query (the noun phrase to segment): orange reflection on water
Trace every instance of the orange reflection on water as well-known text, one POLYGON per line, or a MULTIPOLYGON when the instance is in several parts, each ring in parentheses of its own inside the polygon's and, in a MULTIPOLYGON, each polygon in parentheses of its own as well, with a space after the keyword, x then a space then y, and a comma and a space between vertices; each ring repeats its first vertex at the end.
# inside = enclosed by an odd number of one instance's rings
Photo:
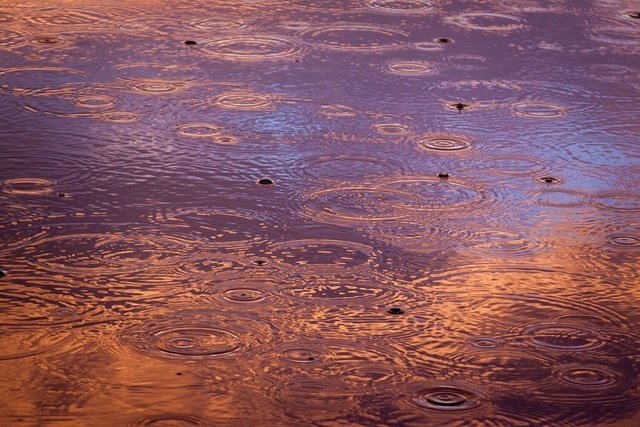
POLYGON ((638 424, 638 255, 640 251, 637 126, 637 69, 631 61, 640 46, 634 2, 581 4, 579 9, 565 1, 447 2, 416 0, 196 2, 81 2, 70 0, 51 6, 32 1, 0 6, 0 270, 0 419, 3 425, 363 425, 479 425, 628 426, 638 424))

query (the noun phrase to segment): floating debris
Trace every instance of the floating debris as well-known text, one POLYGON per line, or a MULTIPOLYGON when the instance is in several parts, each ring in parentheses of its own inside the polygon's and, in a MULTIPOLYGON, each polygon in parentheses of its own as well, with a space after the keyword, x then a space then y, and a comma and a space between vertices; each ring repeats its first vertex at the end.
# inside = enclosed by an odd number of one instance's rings
POLYGON ((262 178, 257 181, 257 184, 266 186, 275 185, 275 183, 272 179, 268 178, 262 178))

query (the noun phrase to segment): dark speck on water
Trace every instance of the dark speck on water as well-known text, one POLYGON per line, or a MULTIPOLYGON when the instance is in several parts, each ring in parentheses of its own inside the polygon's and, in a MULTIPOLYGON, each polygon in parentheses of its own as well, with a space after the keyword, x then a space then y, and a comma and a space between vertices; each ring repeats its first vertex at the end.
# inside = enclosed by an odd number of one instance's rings
POLYGON ((273 185, 276 183, 271 179, 269 178, 262 178, 257 181, 259 185, 266 185, 264 186, 273 185))
POLYGON ((469 105, 463 103, 462 100, 459 100, 455 105, 455 107, 459 112, 460 113, 465 109, 469 107, 469 105))
POLYGON ((13 0, 0 2, 0 264, 0 325, 0 426, 551 426, 555 427, 640 426, 639 288, 640 244, 640 151, 638 117, 640 110, 640 17, 638 0, 170 0, 13 0))

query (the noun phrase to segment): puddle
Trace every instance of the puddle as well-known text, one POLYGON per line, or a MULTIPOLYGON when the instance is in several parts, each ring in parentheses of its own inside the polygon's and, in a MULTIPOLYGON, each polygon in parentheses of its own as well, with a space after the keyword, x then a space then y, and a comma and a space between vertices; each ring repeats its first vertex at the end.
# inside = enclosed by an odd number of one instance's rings
POLYGON ((25 0, 0 6, 0 259, 0 420, 9 425, 369 426, 633 425, 640 410, 638 334, 640 227, 638 116, 640 16, 631 1, 491 0, 291 0, 110 2, 25 0))

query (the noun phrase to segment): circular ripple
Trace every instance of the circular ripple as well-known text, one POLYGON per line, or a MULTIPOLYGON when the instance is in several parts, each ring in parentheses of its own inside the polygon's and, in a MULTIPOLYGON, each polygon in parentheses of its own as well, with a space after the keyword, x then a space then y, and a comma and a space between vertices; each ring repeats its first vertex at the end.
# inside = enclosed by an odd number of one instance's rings
POLYGON ((219 145, 234 145, 239 143, 240 142, 238 138, 233 136, 225 135, 220 135, 212 138, 212 142, 219 145))
POLYGON ((385 70, 390 73, 395 75, 408 76, 421 76, 429 74, 433 72, 433 66, 431 63, 424 61, 392 61, 386 65, 385 70))
POLYGON ((471 100, 478 105, 485 105, 492 108, 496 105, 517 100, 518 92, 523 90, 521 86, 509 80, 497 80, 471 80, 449 81, 441 81, 435 84, 428 86, 428 90, 434 92, 434 96, 444 100, 450 100, 453 93, 458 98, 464 100, 471 100))
POLYGON ((406 214, 397 209, 397 206, 417 205, 420 200, 406 192, 389 189, 354 188, 337 188, 317 192, 311 195, 305 204, 306 212, 311 218, 325 223, 349 224, 360 223, 364 221, 385 221, 403 218, 406 214))
POLYGON ((96 118, 103 121, 113 123, 120 123, 124 124, 137 122, 141 119, 140 115, 132 112, 118 111, 111 111, 97 115, 96 118))
POLYGON ((443 44, 441 43, 436 42, 432 41, 421 41, 413 44, 412 46, 417 49, 422 51, 431 52, 435 52, 442 51, 443 49, 443 44))
POLYGON ((479 337, 475 337, 469 340, 469 344, 475 347, 483 349, 494 349, 499 347, 503 345, 503 341, 489 337, 481 336, 479 337))
POLYGON ((49 45, 47 44, 60 44, 69 43, 69 41, 65 38, 59 36, 51 35, 40 35, 42 36, 38 36, 31 38, 34 43, 49 45))
POLYGON ((97 110, 108 109, 113 107, 117 102, 115 98, 109 96, 99 95, 88 95, 86 96, 82 96, 77 98, 73 101, 76 106, 83 108, 97 110))
POLYGON ((134 92, 149 95, 161 95, 177 93, 186 90, 190 85, 190 83, 185 81, 178 81, 154 79, 145 79, 143 80, 128 80, 124 83, 134 92))
POLYGON ((640 238, 634 236, 622 235, 616 235, 607 237, 607 241, 613 245, 617 246, 626 247, 635 247, 640 246, 640 238))
POLYGON ((557 118, 564 117, 567 113, 564 107, 553 104, 541 102, 522 102, 513 104, 512 111, 516 116, 534 118, 557 118))
POLYGON ((55 182, 49 180, 40 178, 15 178, 2 181, 2 191, 5 193, 15 195, 42 196, 49 194, 54 191, 55 182))
POLYGON ((175 358, 211 358, 234 355, 241 351, 248 352, 256 345, 260 343, 270 335, 270 326, 265 319, 259 319, 238 313, 224 318, 210 312, 195 311, 172 313, 165 317, 150 321, 145 324, 129 327, 120 332, 119 336, 122 341, 135 349, 153 356, 175 358))
POLYGON ((543 249, 541 244, 531 237, 516 230, 491 230, 487 231, 479 231, 471 233, 469 245, 471 250, 482 252, 491 252, 505 256, 529 256, 533 253, 543 249))
POLYGON ((546 190, 540 191, 535 194, 535 199, 538 204, 549 207, 570 208, 581 206, 586 204, 586 196, 582 193, 577 191, 557 189, 558 190, 546 190))
POLYGON ((300 363, 307 363, 316 362, 324 358, 321 352, 313 349, 305 348, 290 348, 282 351, 282 358, 289 362, 300 363))
POLYGON ((258 239, 257 234, 269 227, 269 218, 257 212, 241 210, 210 209, 183 209, 167 214, 167 222, 173 230, 178 230, 211 247, 235 248, 246 247, 258 239))
POLYGON ((556 377, 561 381, 565 383, 573 386, 589 388, 604 388, 613 386, 618 382, 619 376, 616 372, 605 367, 582 365, 575 365, 571 366, 565 366, 558 369, 555 373, 556 377))
POLYGON ((275 358, 269 352, 259 363, 255 370, 276 393, 283 393, 281 404, 298 405, 306 410, 319 411, 326 415, 327 396, 334 408, 336 404, 343 404, 345 400, 350 400, 354 393, 370 393, 374 391, 391 392, 396 385, 406 380, 407 371, 399 369, 400 360, 392 360, 393 352, 388 348, 384 351, 373 347, 371 343, 355 345, 344 341, 331 341, 324 339, 320 341, 304 341, 287 343, 276 347, 275 358), (311 402, 311 409, 306 405, 311 402))
POLYGON ((96 160, 86 156, 82 157, 67 155, 54 152, 39 151, 38 153, 13 151, 13 150, 6 149, 0 153, 0 164, 11 164, 11 169, 23 173, 30 173, 47 176, 49 181, 54 182, 58 185, 66 187, 77 184, 84 186, 88 185, 93 179, 91 175, 93 171, 91 162, 96 160))
POLYGON ((151 266, 166 265, 175 263, 184 256, 191 247, 188 242, 166 236, 111 234, 71 234, 61 236, 45 238, 37 241, 27 247, 25 255, 36 264, 47 269, 66 272, 96 273, 100 272, 111 273, 115 271, 126 271, 145 268, 151 266))
POLYGON ((555 324, 550 323, 531 326, 525 332, 526 339, 532 345, 547 349, 571 351, 583 351, 596 349, 604 345, 604 341, 597 332, 582 325, 563 324, 559 323, 555 324))
POLYGON ((82 84, 86 73, 81 71, 69 68, 48 66, 26 66, 22 67, 7 68, 0 70, 0 85, 9 89, 24 91, 32 90, 37 91, 41 94, 46 90, 51 90, 57 88, 82 84))
POLYGON ((296 276, 295 282, 291 285, 285 284, 281 287, 285 293, 295 298, 303 300, 330 304, 371 302, 372 300, 381 301, 381 305, 391 299, 393 293, 390 284, 381 280, 373 274, 325 274, 321 275, 310 275, 296 276))
POLYGON ((300 288, 288 289, 287 291, 294 296, 304 298, 337 299, 355 299, 359 300, 366 299, 374 299, 385 293, 384 289, 362 285, 346 284, 335 283, 337 284, 325 284, 318 286, 311 285, 300 288))
POLYGON ((194 138, 210 138, 215 136, 219 136, 222 131, 222 126, 214 124, 200 123, 185 123, 187 124, 182 124, 176 127, 176 131, 178 135, 194 138))
POLYGON ((44 353, 48 353, 61 348, 66 347, 74 340, 74 336, 72 332, 69 328, 61 329, 39 328, 36 330, 26 330, 22 329, 10 330, 0 330, 0 340, 4 343, 0 348, 0 361, 5 360, 10 360, 28 357, 44 353))
POLYGON ((263 95, 245 92, 235 92, 231 93, 223 94, 213 99, 213 104, 221 108, 235 110, 260 110, 269 109, 272 105, 269 97, 263 95))
POLYGON ((387 176, 399 171, 401 166, 387 159, 361 156, 338 155, 336 156, 322 156, 306 158, 296 162, 292 168, 294 172, 302 171, 305 177, 314 180, 335 181, 339 182, 350 181, 356 181, 361 182, 364 180, 381 176, 387 176))
POLYGON ((487 405, 487 397, 479 391, 469 387, 443 385, 443 386, 430 387, 418 391, 412 398, 412 404, 418 408, 436 412, 463 412, 479 410, 487 405))
POLYGON ((640 211, 640 196, 635 194, 615 193, 610 193, 608 194, 602 194, 596 198, 596 205, 601 208, 611 210, 627 212, 640 211))
POLYGON ((236 302, 257 302, 266 299, 266 295, 261 291, 256 289, 248 288, 236 288, 230 289, 222 293, 223 298, 229 301, 236 302))
POLYGON ((145 416, 136 419, 129 422, 128 427, 158 426, 187 426, 206 427, 210 425, 206 420, 197 416, 186 414, 175 414, 171 413, 169 414, 164 414, 145 416))
POLYGON ((407 34, 398 30, 380 27, 346 23, 314 28, 302 33, 303 39, 312 44, 327 48, 343 50, 382 50, 402 46, 407 38, 407 34))
POLYGON ((477 347, 473 349, 466 347, 460 352, 451 354, 447 361, 458 368, 467 379, 475 384, 484 384, 495 387, 502 386, 513 390, 518 389, 529 390, 535 385, 548 379, 552 372, 553 361, 535 352, 524 352, 511 349, 494 350, 496 343, 489 341, 485 347, 477 347))
POLYGON ((242 28, 246 25, 239 21, 230 20, 226 19, 213 19, 208 19, 194 22, 190 24, 193 28, 201 30, 212 31, 231 30, 242 28))
POLYGON ((376 123, 372 125, 372 129, 377 133, 384 135, 402 135, 407 134, 410 130, 408 126, 403 124, 397 123, 376 123))
POLYGON ((482 201, 484 196, 481 192, 462 183, 451 180, 418 178, 414 179, 404 179, 385 183, 381 188, 399 191, 405 194, 410 194, 415 201, 408 203, 402 201, 390 200, 389 203, 399 208, 418 210, 447 209, 456 209, 476 204, 482 201))
POLYGON ((52 7, 46 7, 48 8, 32 10, 27 18, 30 23, 38 25, 63 26, 66 28, 71 27, 95 27, 96 25, 108 23, 113 17, 112 12, 122 12, 116 8, 108 12, 104 10, 99 10, 90 8, 52 7))
POLYGON ((399 14, 413 14, 426 12, 434 8, 433 4, 425 0, 369 0, 367 3, 367 7, 380 12, 399 14))
POLYGON ((153 338, 153 345, 160 351, 170 354, 189 356, 212 356, 230 353, 237 351, 240 347, 239 338, 228 332, 212 328, 200 327, 181 327, 167 329, 156 333, 153 338))
POLYGON ((357 116, 357 112, 351 107, 345 105, 339 104, 334 104, 330 105, 322 105, 319 110, 319 113, 324 116, 333 118, 335 117, 348 118, 352 118, 357 116))
POLYGON ((215 279, 230 279, 246 274, 246 261, 238 257, 225 254, 215 253, 197 253, 183 260, 180 264, 179 271, 185 275, 191 277, 210 280, 215 279))
POLYGON ((358 267, 368 265, 375 262, 378 255, 374 249, 365 245, 348 241, 323 239, 303 239, 278 243, 272 246, 271 253, 276 261, 287 266, 294 266, 300 268, 330 268, 328 269, 358 267))
POLYGON ((511 31, 524 28, 524 19, 516 16, 498 13, 470 12, 472 13, 464 13, 454 16, 446 18, 447 22, 466 28, 471 29, 490 31, 511 31))
POLYGON ((422 137, 418 141, 418 145, 421 149, 440 151, 455 151, 464 150, 471 147, 471 141, 467 136, 448 134, 431 134, 422 137))
POLYGON ((229 37, 207 42, 203 44, 203 49, 210 54, 226 59, 241 60, 251 60, 274 59, 290 56, 296 54, 299 50, 298 46, 292 41, 285 38, 273 36, 257 36, 243 36, 229 37))
POLYGON ((497 155, 490 158, 484 159, 482 161, 483 168, 491 169, 498 173, 501 173, 513 175, 527 175, 538 174, 546 170, 546 165, 542 160, 524 156, 501 155, 497 155))

